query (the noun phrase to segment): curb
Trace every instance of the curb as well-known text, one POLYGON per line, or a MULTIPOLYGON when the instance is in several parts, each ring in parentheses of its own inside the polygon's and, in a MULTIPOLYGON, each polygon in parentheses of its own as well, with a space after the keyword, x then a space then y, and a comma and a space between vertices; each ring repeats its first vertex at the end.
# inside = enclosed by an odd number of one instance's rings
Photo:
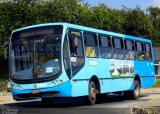
POLYGON ((150 104, 155 101, 159 101, 158 100, 160 101, 160 98, 156 98, 156 99, 149 100, 145 102, 141 103, 140 103, 136 105, 131 108, 131 114, 160 114, 160 104, 159 106, 149 105, 150 104), (145 105, 148 104, 147 106, 145 105))
POLYGON ((141 89, 140 91, 143 93, 160 93, 160 88, 153 88, 149 89, 141 89))
POLYGON ((131 114, 159 114, 160 113, 160 109, 157 107, 143 108, 135 108, 135 107, 131 109, 131 114))

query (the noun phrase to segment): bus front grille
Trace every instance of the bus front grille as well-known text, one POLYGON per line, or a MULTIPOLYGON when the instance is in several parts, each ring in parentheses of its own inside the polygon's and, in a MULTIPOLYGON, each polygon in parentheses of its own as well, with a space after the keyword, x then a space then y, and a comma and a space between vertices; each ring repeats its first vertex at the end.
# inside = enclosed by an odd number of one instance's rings
POLYGON ((18 97, 24 99, 34 98, 39 97, 53 97, 60 93, 59 91, 54 91, 50 92, 41 92, 38 94, 28 93, 15 95, 18 97))

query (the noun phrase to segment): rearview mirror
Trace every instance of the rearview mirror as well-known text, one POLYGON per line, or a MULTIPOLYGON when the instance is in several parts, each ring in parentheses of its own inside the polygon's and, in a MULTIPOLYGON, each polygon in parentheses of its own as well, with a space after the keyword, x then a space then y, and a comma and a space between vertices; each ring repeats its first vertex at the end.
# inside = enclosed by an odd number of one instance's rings
POLYGON ((9 49, 9 41, 5 41, 7 42, 4 42, 3 46, 4 50, 4 58, 7 59, 8 59, 9 49))

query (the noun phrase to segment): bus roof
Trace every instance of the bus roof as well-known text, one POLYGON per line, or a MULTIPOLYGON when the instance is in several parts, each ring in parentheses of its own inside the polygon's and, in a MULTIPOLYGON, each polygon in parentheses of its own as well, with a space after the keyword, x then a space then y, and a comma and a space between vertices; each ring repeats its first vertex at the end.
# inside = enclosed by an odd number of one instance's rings
POLYGON ((119 37, 126 38, 130 39, 143 41, 147 42, 151 42, 151 40, 144 38, 134 36, 122 34, 108 31, 97 29, 84 26, 73 24, 63 22, 59 22, 57 23, 48 23, 33 25, 29 26, 14 30, 12 33, 27 29, 38 27, 45 26, 60 25, 62 25, 66 28, 73 28, 82 30, 87 31, 98 33, 103 34, 114 36, 119 37))

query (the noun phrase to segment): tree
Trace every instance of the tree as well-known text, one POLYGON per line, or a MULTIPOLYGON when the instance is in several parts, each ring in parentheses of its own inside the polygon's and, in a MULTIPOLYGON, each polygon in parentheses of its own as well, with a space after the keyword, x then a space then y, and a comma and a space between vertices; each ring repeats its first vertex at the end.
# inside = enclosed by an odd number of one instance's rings
MULTIPOLYGON (((2 46, 4 42, 9 40, 11 33, 15 29, 31 25, 43 23, 58 22, 67 22, 96 28, 120 33, 124 33, 130 35, 138 36, 148 38, 153 40, 154 47, 155 46, 160 46, 160 8, 153 7, 149 7, 147 11, 149 11, 147 13, 141 10, 139 6, 138 6, 134 9, 129 9, 125 7, 121 10, 117 9, 113 9, 104 4, 100 3, 100 4, 96 6, 92 6, 92 7, 86 3, 85 4, 81 4, 79 3, 83 0, 0 0, 0 61, 4 62, 3 57, 3 50, 2 46)), ((4 64, 5 63, 0 63, 0 64, 4 64)), ((1 68, 0 71, 2 70, 1 68)))
POLYGON ((154 27, 154 31, 152 32, 151 37, 153 41, 154 46, 160 46, 160 8, 156 7, 149 7, 148 9, 148 13, 149 17, 152 22, 154 27))
POLYGON ((150 38, 150 36, 152 33, 154 29, 153 24, 152 26, 152 21, 150 19, 144 12, 144 11, 141 10, 140 7, 136 6, 138 7, 134 9, 128 9, 130 10, 126 11, 126 21, 124 27, 126 34, 133 35, 133 36, 137 36, 141 37, 150 38))

